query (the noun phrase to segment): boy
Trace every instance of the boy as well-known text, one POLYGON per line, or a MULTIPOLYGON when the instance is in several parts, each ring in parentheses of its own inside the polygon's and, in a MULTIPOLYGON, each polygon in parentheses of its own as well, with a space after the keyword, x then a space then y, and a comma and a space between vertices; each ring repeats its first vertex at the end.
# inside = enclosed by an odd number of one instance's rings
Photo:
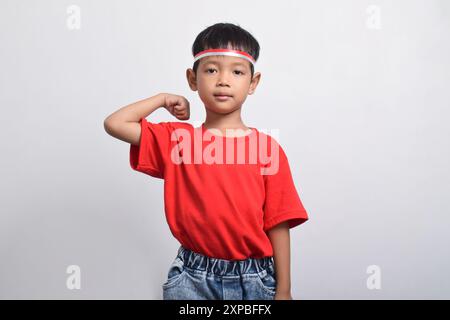
POLYGON ((198 35, 192 47, 194 58, 193 69, 187 69, 186 76, 191 89, 198 92, 206 111, 206 118, 200 127, 194 128, 190 123, 178 121, 154 123, 146 121, 146 117, 162 106, 180 121, 190 119, 189 102, 182 96, 162 93, 123 107, 106 118, 104 123, 105 129, 112 136, 130 143, 130 164, 133 169, 164 180, 165 215, 171 232, 181 245, 168 273, 167 280, 162 286, 164 299, 239 299, 244 300, 267 299, 292 299, 290 284, 290 242, 289 229, 308 220, 308 216, 294 186, 286 154, 274 138, 244 124, 241 118, 241 107, 248 94, 253 94, 260 79, 261 73, 254 73, 254 66, 259 55, 259 44, 252 35, 240 27, 229 23, 218 23, 207 28, 198 35), (270 150, 270 162, 265 158, 266 150, 270 150))

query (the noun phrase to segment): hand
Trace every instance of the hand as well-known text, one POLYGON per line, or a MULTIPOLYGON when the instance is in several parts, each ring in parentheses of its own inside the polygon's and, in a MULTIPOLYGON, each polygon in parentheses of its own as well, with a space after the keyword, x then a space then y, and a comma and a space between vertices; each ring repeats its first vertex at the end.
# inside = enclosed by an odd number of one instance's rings
POLYGON ((179 95, 169 94, 165 94, 165 99, 164 108, 165 108, 174 116, 178 119, 181 120, 186 120, 190 118, 190 104, 188 100, 184 97, 179 95))
POLYGON ((293 299, 290 292, 288 291, 279 291, 277 290, 275 295, 274 300, 293 300, 293 299))

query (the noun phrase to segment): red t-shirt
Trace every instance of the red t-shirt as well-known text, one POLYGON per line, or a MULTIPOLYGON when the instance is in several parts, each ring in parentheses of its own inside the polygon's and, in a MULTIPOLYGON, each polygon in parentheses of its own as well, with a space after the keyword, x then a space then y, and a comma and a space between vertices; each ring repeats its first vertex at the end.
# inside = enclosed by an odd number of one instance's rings
POLYGON ((276 140, 269 135, 252 128, 250 134, 238 137, 230 137, 214 134, 203 126, 194 128, 191 124, 184 122, 168 122, 152 123, 143 118, 140 122, 141 126, 140 146, 130 144, 130 164, 133 169, 164 180, 164 198, 166 219, 172 234, 184 247, 209 257, 231 260, 240 260, 273 256, 273 249, 267 234, 269 229, 282 222, 288 221, 290 229, 308 220, 308 216, 295 188, 286 154, 276 140))

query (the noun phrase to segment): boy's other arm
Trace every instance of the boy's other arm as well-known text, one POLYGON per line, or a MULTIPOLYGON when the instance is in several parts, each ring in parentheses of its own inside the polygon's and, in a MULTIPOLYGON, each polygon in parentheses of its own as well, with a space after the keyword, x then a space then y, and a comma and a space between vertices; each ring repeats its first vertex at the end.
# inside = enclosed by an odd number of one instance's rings
POLYGON ((291 294, 290 261, 290 235, 288 222, 283 222, 268 230, 268 235, 273 248, 273 255, 275 267, 275 274, 277 283, 276 288, 276 294, 274 298, 276 300, 291 300, 292 298, 291 294))
POLYGON ((118 139, 138 146, 140 142, 141 130, 140 119, 145 118, 159 108, 164 106, 165 102, 166 93, 160 93, 156 95, 133 103, 121 108, 110 115, 104 120, 104 127, 106 132, 110 135, 118 139))

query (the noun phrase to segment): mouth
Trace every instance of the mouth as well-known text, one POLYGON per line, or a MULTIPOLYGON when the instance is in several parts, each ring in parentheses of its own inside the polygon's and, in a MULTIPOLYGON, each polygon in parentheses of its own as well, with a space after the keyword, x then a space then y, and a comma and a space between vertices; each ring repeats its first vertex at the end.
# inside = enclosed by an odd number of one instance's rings
POLYGON ((214 94, 214 96, 217 100, 221 101, 225 101, 232 98, 232 96, 231 95, 223 94, 214 94))

